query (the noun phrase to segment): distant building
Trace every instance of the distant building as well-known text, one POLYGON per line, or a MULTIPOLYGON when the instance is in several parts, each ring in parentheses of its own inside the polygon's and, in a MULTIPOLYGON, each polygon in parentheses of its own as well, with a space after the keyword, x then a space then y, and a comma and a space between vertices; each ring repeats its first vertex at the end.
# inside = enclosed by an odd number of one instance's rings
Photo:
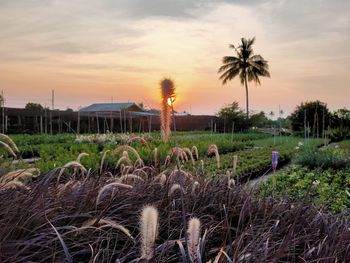
POLYGON ((133 102, 124 102, 122 103, 96 103, 86 107, 79 110, 80 113, 85 114, 92 114, 107 115, 114 114, 112 115, 121 114, 125 114, 129 116, 155 116, 160 114, 146 110, 138 104, 133 102))

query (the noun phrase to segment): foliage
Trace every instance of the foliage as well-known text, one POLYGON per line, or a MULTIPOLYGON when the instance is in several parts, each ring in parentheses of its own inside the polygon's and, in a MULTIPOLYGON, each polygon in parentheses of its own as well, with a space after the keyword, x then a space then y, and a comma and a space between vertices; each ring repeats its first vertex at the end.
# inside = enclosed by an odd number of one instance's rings
POLYGON ((329 136, 329 139, 333 142, 338 142, 343 140, 350 139, 350 128, 344 127, 337 127, 339 128, 335 128, 331 129, 329 136))
POLYGON ((37 103, 29 102, 25 105, 25 109, 28 110, 42 111, 44 108, 41 104, 37 103))
POLYGON ((309 199, 317 206, 336 213, 343 212, 347 212, 350 207, 350 197, 346 191, 350 192, 350 170, 348 169, 335 171, 330 169, 328 170, 322 171, 318 169, 312 170, 298 166, 292 166, 291 168, 278 174, 278 175, 271 178, 263 185, 261 187, 260 191, 263 196, 269 195, 275 198, 280 198, 292 200, 298 200, 309 199))
POLYGON ((227 56, 223 57, 222 61, 223 65, 219 68, 218 73, 223 73, 220 77, 224 85, 227 81, 231 81, 235 77, 239 76, 242 85, 245 85, 246 93, 246 114, 247 120, 249 117, 249 112, 248 89, 248 81, 251 82, 252 81, 260 85, 260 81, 259 77, 270 77, 268 62, 260 55, 254 55, 252 46, 255 42, 255 38, 249 39, 241 38, 241 44, 236 47, 231 44, 229 47, 235 50, 237 56, 227 56))
POLYGON ((346 159, 350 156, 348 152, 338 148, 324 148, 318 149, 313 147, 309 147, 301 147, 295 159, 295 163, 310 169, 320 168, 325 170, 328 169, 342 169, 349 165, 349 161, 346 159))
POLYGON ((198 176, 186 177, 178 173, 178 178, 173 181, 169 175, 164 185, 154 182, 156 174, 149 170, 143 181, 129 182, 129 187, 114 187, 96 202, 100 192, 112 181, 120 178, 94 174, 87 178, 67 174, 57 183, 55 171, 36 179, 24 189, 10 189, 0 192, 0 233, 2 244, 0 248, 0 262, 90 262, 144 262, 140 258, 143 241, 140 221, 142 209, 151 204, 157 216, 156 227, 158 231, 154 234, 155 248, 149 262, 190 262, 188 250, 184 249, 192 241, 186 239, 186 227, 191 218, 197 217, 202 228, 197 231, 201 241, 198 246, 198 263, 209 262, 297 262, 319 262, 324 260, 346 262, 350 255, 348 245, 350 241, 349 230, 350 224, 349 220, 321 213, 311 205, 301 202, 279 202, 269 198, 258 198, 254 193, 238 188, 228 188, 225 180, 207 180, 198 176), (168 195, 174 183, 179 183, 184 191, 168 195), (201 187, 193 188, 195 181, 201 187))
POLYGON ((226 124, 225 126, 230 130, 228 131, 232 131, 233 126, 235 131, 247 130, 249 127, 249 123, 246 118, 243 111, 239 108, 238 102, 233 102, 233 103, 222 108, 220 110, 217 114, 219 121, 226 124))
POLYGON ((327 129, 331 115, 326 104, 317 100, 317 101, 301 103, 290 116, 291 124, 293 131, 301 133, 305 131, 305 116, 306 118, 306 127, 309 123, 310 128, 311 136, 316 137, 322 137, 323 127, 327 129), (324 119, 324 124, 322 123, 324 119))

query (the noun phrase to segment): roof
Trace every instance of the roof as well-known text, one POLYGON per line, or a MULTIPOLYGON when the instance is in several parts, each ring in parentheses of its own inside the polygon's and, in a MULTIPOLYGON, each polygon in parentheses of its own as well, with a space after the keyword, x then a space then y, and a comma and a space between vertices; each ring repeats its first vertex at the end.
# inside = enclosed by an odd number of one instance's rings
POLYGON ((80 109, 80 112, 103 112, 107 111, 108 112, 115 111, 119 112, 124 110, 133 111, 143 112, 145 110, 136 103, 131 102, 127 102, 125 103, 96 103, 84 108, 80 109))

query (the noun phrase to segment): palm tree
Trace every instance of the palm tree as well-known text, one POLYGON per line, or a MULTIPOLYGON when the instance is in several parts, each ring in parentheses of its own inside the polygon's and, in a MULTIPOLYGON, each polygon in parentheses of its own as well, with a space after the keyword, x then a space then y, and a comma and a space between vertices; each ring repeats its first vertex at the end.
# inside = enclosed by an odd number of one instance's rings
POLYGON ((222 61, 223 65, 219 68, 218 73, 222 73, 219 80, 222 80, 223 85, 237 76, 239 76, 241 83, 245 86, 246 94, 246 114, 249 119, 249 105, 248 86, 248 82, 253 81, 260 85, 259 76, 270 77, 268 62, 260 55, 254 55, 252 47, 255 41, 255 37, 250 39, 241 38, 241 44, 236 48, 234 45, 230 44, 229 47, 234 49, 237 55, 238 56, 227 56, 223 57, 222 61))

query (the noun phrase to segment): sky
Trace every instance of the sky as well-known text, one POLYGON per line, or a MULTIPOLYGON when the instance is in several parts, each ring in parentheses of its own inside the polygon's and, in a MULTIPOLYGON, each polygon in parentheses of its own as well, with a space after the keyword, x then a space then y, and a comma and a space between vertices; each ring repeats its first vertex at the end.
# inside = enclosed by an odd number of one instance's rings
POLYGON ((22 107, 29 101, 51 106, 51 91, 55 89, 55 107, 63 109, 69 107, 74 109, 98 102, 143 102, 145 106, 158 108, 160 103, 160 79, 170 77, 175 81, 177 93, 176 110, 185 110, 193 114, 215 114, 223 106, 236 101, 245 109, 245 91, 238 78, 223 86, 217 73, 224 55, 234 55, 228 44, 239 44, 241 37, 250 38, 255 36, 254 52, 261 55, 269 62, 271 78, 261 78, 261 86, 249 83, 250 108, 256 111, 278 111, 279 105, 288 114, 301 102, 319 99, 327 103, 332 110, 344 107, 350 108, 350 0, 216 0, 28 0, 0 0, 0 90, 3 90, 7 107, 22 107))

